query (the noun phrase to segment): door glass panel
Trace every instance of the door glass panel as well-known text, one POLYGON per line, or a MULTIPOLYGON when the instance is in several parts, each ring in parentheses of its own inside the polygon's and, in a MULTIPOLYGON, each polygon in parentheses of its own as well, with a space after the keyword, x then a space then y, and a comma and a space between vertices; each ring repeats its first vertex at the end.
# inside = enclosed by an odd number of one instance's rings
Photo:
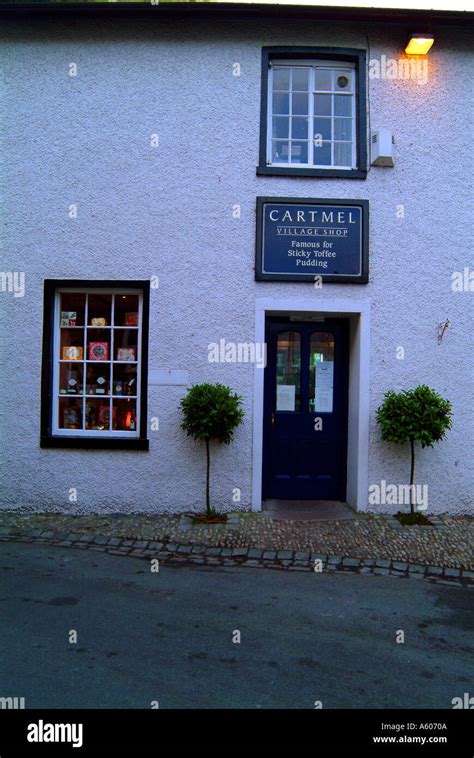
POLYGON ((300 397, 301 339, 299 333, 287 331, 279 334, 277 340, 277 364, 276 368, 277 384, 276 391, 277 395, 276 400, 276 411, 300 411, 300 397))
POLYGON ((309 411, 316 412, 333 412, 334 353, 334 338, 332 334, 328 332, 314 332, 310 338, 309 369, 309 411))

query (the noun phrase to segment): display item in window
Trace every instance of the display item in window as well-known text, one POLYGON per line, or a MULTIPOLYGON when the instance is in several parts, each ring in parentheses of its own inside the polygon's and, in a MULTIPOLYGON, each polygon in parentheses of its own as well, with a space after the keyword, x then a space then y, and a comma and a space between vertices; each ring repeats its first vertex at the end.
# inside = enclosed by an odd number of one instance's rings
POLYGON ((67 327, 76 326, 77 316, 77 312, 61 311, 60 322, 60 327, 67 327))
POLYGON ((127 362, 136 361, 136 347, 130 347, 128 348, 119 348, 117 355, 117 360, 127 362))
POLYGON ((63 417, 64 428, 69 429, 81 429, 81 416, 79 408, 64 408, 63 417))
POLYGON ((108 343, 104 342, 90 342, 89 345, 89 360, 107 361, 109 357, 109 347, 108 343))
POLYGON ((78 346, 63 346, 62 353, 63 360, 83 360, 83 348, 78 346))
POLYGON ((125 315, 125 325, 130 326, 137 326, 138 324, 138 312, 127 312, 125 315))
POLYGON ((106 378, 103 376, 99 376, 96 381, 95 393, 98 394, 106 394, 106 378))

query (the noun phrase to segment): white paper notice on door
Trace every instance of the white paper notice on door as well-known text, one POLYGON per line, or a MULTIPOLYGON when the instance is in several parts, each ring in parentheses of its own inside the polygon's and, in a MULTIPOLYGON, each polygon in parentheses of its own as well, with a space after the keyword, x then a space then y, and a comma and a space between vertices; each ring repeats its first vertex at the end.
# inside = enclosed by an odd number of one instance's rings
POLYGON ((296 395, 295 391, 296 389, 295 385, 277 385, 277 411, 295 411, 295 401, 296 395))
POLYGON ((316 363, 315 400, 315 412, 333 412, 333 387, 334 365, 332 361, 325 361, 316 363))

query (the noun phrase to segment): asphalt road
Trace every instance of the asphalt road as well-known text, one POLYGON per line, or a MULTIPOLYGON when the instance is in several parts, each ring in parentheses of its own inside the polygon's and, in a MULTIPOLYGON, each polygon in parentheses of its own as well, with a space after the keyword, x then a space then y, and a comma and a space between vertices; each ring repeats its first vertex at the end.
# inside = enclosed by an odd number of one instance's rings
POLYGON ((473 590, 383 576, 327 575, 246 568, 172 567, 161 565, 159 573, 152 573, 147 561, 33 544, 0 543, 0 631, 1 637, 0 696, 25 697, 26 708, 150 708, 153 700, 162 708, 313 708, 316 700, 326 708, 451 708, 451 699, 473 691, 473 590), (77 630, 77 644, 69 643, 70 630, 77 630), (404 631, 404 644, 396 643, 397 630, 404 631), (233 643, 234 632, 240 631, 241 643, 233 643))

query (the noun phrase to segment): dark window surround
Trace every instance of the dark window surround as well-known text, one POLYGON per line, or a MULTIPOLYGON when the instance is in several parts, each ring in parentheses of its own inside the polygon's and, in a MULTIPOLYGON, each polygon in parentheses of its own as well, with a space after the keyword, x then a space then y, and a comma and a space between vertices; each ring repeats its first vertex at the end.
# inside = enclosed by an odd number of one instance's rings
POLYGON ((365 179, 367 175, 367 125, 366 102, 366 51, 354 48, 310 47, 279 47, 262 47, 262 79, 260 129, 260 146, 259 165, 257 169, 257 175, 338 178, 365 179), (285 167, 278 167, 267 165, 267 130, 268 108, 268 79, 269 63, 281 59, 308 59, 308 58, 332 60, 350 61, 355 63, 356 77, 356 110, 357 168, 346 170, 291 166, 285 167))
POLYGON ((148 375, 148 349, 150 282, 141 280, 132 281, 112 280, 73 280, 45 279, 44 284, 42 369, 41 374, 41 429, 40 446, 46 448, 149 450, 149 441, 147 437, 147 397, 148 375), (121 288, 140 289, 143 294, 141 360, 140 437, 130 439, 107 437, 79 437, 52 435, 52 386, 54 323, 54 304, 56 290, 67 287, 88 289, 99 288, 119 289, 121 288))

